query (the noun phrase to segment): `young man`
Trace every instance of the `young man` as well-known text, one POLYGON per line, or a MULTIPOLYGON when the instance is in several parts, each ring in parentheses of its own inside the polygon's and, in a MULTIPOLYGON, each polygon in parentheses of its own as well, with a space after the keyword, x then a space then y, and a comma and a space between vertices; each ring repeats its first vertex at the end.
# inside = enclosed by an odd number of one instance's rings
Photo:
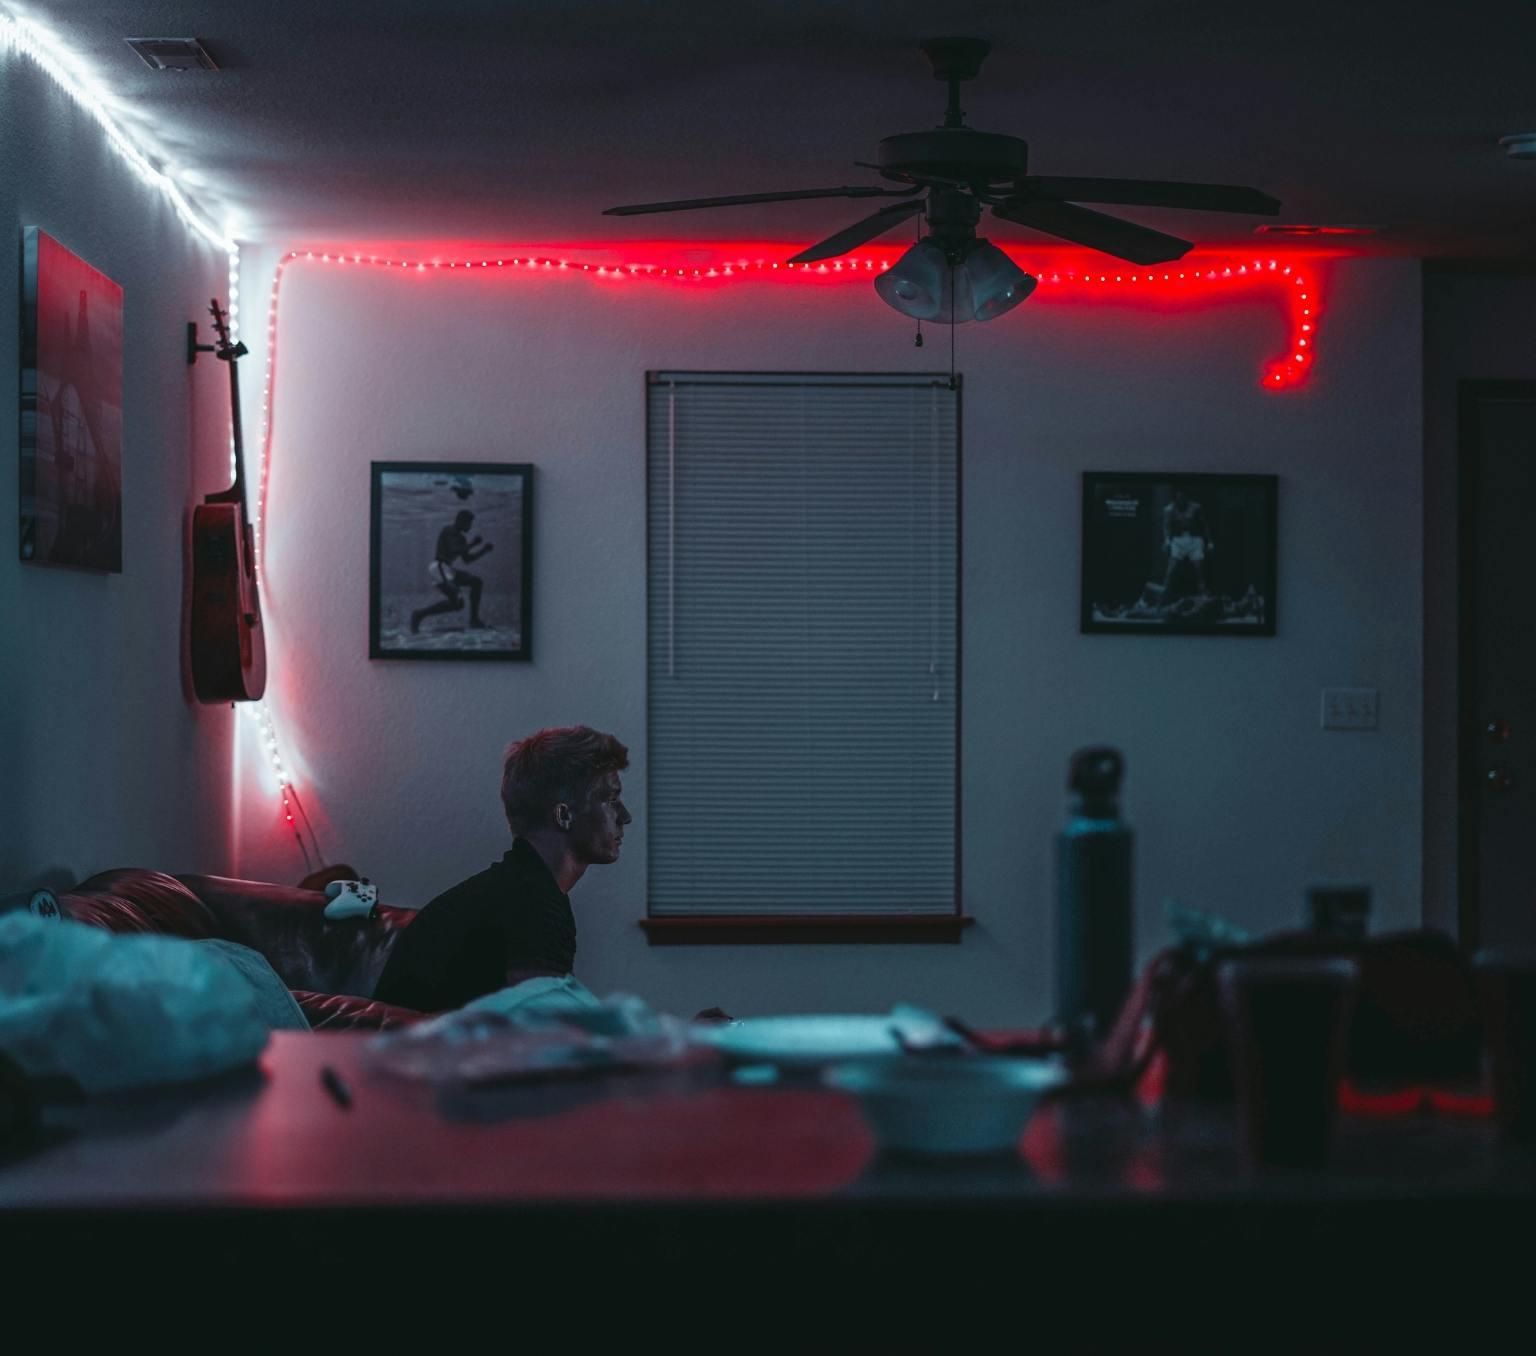
POLYGON ((424 1011, 444 1011, 528 978, 571 973, 576 949, 576 929, 568 894, 590 866, 612 864, 620 854, 624 830, 633 819, 621 800, 620 774, 628 765, 627 748, 613 736, 581 726, 543 730, 509 746, 504 765, 500 797, 514 838, 513 847, 494 865, 431 900, 399 937, 375 989, 376 999, 424 1011))

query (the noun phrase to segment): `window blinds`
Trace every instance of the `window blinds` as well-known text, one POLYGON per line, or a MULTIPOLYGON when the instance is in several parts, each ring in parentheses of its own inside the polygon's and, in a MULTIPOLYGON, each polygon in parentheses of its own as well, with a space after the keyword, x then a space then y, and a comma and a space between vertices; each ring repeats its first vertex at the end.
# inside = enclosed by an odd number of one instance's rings
POLYGON ((959 396, 944 375, 863 376, 654 373, 648 376, 648 780, 649 910, 652 915, 928 914, 957 912, 957 649, 959 396))

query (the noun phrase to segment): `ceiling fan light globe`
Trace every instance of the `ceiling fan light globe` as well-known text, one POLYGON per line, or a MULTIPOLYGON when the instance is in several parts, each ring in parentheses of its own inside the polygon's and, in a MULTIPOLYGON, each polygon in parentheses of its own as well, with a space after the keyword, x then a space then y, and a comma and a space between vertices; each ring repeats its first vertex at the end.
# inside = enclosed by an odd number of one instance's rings
POLYGON ((945 324, 965 324, 976 318, 976 310, 971 283, 963 267, 953 269, 946 266, 939 310, 939 321, 945 324))
POLYGON ((985 322, 996 318, 1008 312, 1027 298, 1034 289, 1037 280, 1028 276, 1023 283, 993 296, 977 307, 976 318, 978 322, 985 322))
POLYGON ((914 319, 931 321, 937 319, 939 314, 939 298, 918 283, 908 280, 893 280, 886 274, 875 280, 875 289, 885 303, 897 311, 914 319))
POLYGON ((943 313, 947 297, 949 268, 942 251, 930 240, 924 239, 908 250, 896 264, 876 278, 874 284, 878 295, 892 308, 914 319, 932 321, 948 318, 943 313))
POLYGON ((979 323, 994 319, 1012 309, 1027 298, 1034 291, 1038 280, 1020 268, 1000 249, 984 239, 978 239, 966 257, 962 269, 970 294, 974 317, 979 323))

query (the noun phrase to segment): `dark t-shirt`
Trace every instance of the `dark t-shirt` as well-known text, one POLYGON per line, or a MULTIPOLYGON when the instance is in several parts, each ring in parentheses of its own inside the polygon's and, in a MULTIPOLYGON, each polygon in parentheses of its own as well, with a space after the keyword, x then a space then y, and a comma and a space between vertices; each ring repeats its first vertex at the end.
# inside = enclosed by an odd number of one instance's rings
POLYGON ((546 971, 565 974, 573 968, 576 946, 576 927, 568 896, 560 891, 546 864, 531 845, 519 837, 500 861, 433 899, 401 934, 382 972, 374 996, 377 1000, 425 1011, 447 1011, 505 986, 509 971, 546 971))

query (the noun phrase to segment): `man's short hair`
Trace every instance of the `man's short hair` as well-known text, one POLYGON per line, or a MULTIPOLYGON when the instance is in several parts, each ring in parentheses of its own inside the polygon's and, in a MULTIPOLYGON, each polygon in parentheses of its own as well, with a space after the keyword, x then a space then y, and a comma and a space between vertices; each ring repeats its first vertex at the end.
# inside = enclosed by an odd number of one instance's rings
POLYGON ((596 781, 611 772, 623 771, 628 765, 628 749, 614 736, 583 726, 544 729, 511 744, 506 751, 501 786, 501 797, 509 826, 514 833, 529 833, 547 824, 554 806, 563 802, 579 809, 584 807, 596 781))

